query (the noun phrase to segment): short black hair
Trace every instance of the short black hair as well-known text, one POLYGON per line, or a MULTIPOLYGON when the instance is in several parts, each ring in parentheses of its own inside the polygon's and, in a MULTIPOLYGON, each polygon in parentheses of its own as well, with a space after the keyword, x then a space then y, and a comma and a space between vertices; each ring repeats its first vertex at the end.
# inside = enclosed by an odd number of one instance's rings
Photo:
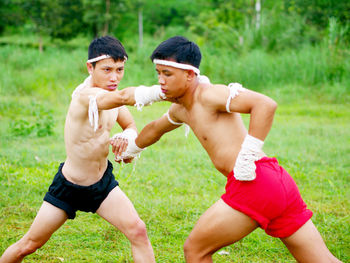
MULTIPOLYGON (((90 59, 103 55, 108 55, 112 57, 115 61, 122 60, 129 57, 128 56, 124 48, 124 47, 120 41, 114 37, 110 36, 102 36, 104 37, 95 38, 90 44, 88 50, 88 59, 90 59)), ((95 66, 96 62, 95 62, 91 65, 95 66)))
POLYGON ((167 60, 172 59, 179 63, 189 64, 197 68, 199 68, 201 60, 201 53, 198 45, 190 41, 186 38, 182 36, 174 36, 164 41, 155 49, 150 57, 152 61, 155 59, 160 59, 167 60))

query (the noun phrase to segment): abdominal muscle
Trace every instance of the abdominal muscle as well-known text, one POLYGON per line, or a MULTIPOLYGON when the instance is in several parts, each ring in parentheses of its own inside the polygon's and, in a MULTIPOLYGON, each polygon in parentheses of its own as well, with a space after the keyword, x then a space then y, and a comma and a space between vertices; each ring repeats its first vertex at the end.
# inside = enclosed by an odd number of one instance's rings
POLYGON ((102 178, 105 171, 108 163, 107 158, 109 151, 109 136, 103 135, 95 139, 91 139, 86 142, 82 142, 76 143, 71 147, 67 147, 67 158, 62 169, 62 173, 67 180, 73 183, 81 185, 86 186, 93 184, 97 182, 102 178))
POLYGON ((87 186, 98 182, 102 177, 107 167, 108 162, 110 131, 115 121, 114 115, 100 117, 99 127, 95 132, 87 119, 81 120, 73 117, 68 114, 65 127, 65 142, 67 158, 66 159, 62 169, 62 173, 67 180, 78 185, 87 186))

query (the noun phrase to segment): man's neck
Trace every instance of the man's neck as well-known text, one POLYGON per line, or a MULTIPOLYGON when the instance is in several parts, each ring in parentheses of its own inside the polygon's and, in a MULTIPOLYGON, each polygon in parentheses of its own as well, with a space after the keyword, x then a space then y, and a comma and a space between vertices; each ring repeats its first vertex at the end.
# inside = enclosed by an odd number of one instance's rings
POLYGON ((195 94, 196 91, 199 86, 199 83, 197 79, 196 79, 187 84, 189 85, 188 86, 183 96, 179 98, 176 99, 176 103, 183 105, 186 109, 190 109, 193 105, 193 102, 195 94))

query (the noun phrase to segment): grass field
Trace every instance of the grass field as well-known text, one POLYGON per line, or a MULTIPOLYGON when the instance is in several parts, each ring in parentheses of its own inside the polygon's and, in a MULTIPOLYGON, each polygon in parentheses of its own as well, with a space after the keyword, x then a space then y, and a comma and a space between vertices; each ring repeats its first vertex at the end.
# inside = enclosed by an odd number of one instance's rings
MULTIPOLYGON (((261 91, 275 99, 279 104, 273 127, 265 143, 264 150, 268 155, 276 157, 296 181, 304 199, 314 213, 313 220, 332 252, 344 262, 350 262, 350 177, 350 122, 349 61, 344 58, 332 61, 323 49, 306 48, 298 52, 286 52, 281 55, 264 54, 257 51, 239 57, 232 67, 226 67, 235 58, 223 55, 223 62, 215 65, 215 53, 204 52, 203 72, 211 77, 215 82, 240 81, 249 88, 261 91)), ((0 55, 5 63, 0 64, 0 253, 26 233, 40 206, 60 162, 64 161, 63 125, 72 90, 86 76, 85 61, 85 49, 71 49, 47 48, 44 54, 40 54, 34 49, 3 45, 0 49, 0 55)), ((215 170, 206 153, 192 133, 186 138, 182 127, 162 137, 160 141, 143 152, 141 158, 132 164, 121 166, 115 163, 114 172, 123 190, 133 202, 139 214, 146 224, 155 253, 157 262, 184 262, 182 249, 183 243, 201 214, 217 200, 224 191, 225 178, 215 170)), ((131 262, 130 245, 124 236, 96 215, 78 212, 76 219, 65 224, 56 232, 45 246, 23 261, 27 262, 131 262)), ((214 262, 294 262, 292 257, 280 241, 267 235, 259 229, 241 241, 224 249, 229 255, 214 254, 214 262)), ((148 57, 154 46, 148 45, 143 50, 131 52, 122 86, 137 84, 153 84, 157 79, 148 57)), ((130 107, 139 129, 152 120, 161 116, 169 108, 169 103, 164 102, 150 106, 139 112, 130 107)), ((112 133, 117 132, 119 128, 114 128, 112 133)))
MULTIPOLYGON (((350 195, 349 189, 350 149, 350 109, 348 105, 326 104, 305 101, 279 105, 273 128, 266 142, 264 150, 269 154, 276 157, 295 179, 305 200, 314 213, 313 220, 323 236, 330 250, 339 258, 346 262, 350 261, 350 230, 349 205, 350 195)), ((182 245, 200 215, 224 192, 225 178, 214 169, 209 159, 191 132, 187 140, 184 135, 184 128, 182 127, 163 137, 159 143, 148 148, 136 163, 122 166, 115 164, 115 174, 122 188, 133 202, 142 219, 146 222, 150 238, 156 254, 157 262, 183 262, 182 245)), ((66 107, 63 103, 53 111, 55 132, 52 136, 40 137, 31 135, 25 136, 13 136, 9 126, 14 117, 3 107, 1 113, 0 216, 0 254, 8 246, 20 238, 28 229, 40 205, 59 163, 65 159, 63 140, 63 126, 66 107)), ((131 262, 130 247, 125 237, 111 226, 94 214, 79 213, 75 221, 69 221, 57 231, 45 246, 34 254, 28 257, 24 262, 94 262, 131 262)), ((259 229, 252 234, 236 244, 225 248, 229 255, 215 255, 214 262, 293 262, 293 259, 281 242, 266 235, 263 230, 259 229)), ((158 103, 139 112, 130 107, 140 129, 151 120, 160 116, 166 111, 169 103, 158 103)), ((23 119, 32 117, 25 114, 31 98, 1 97, 1 105, 16 104, 23 119)))

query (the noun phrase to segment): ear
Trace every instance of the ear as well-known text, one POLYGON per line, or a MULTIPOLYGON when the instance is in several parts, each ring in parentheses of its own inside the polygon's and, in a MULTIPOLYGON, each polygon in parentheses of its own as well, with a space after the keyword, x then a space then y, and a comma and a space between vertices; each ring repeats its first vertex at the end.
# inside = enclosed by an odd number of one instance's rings
POLYGON ((94 69, 91 63, 88 62, 86 63, 88 72, 90 75, 92 74, 94 69))
POLYGON ((194 71, 192 70, 188 70, 187 73, 187 79, 190 80, 191 80, 196 77, 196 75, 194 71))

